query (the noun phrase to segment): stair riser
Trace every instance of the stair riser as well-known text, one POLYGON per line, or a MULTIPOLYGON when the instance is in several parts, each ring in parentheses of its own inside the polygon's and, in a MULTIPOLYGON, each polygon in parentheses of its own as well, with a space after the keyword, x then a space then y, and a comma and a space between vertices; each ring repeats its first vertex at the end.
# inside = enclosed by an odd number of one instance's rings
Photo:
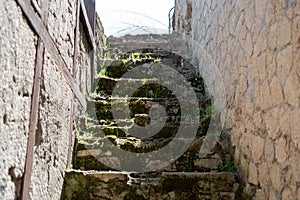
MULTIPOLYGON (((180 108, 180 104, 175 101, 170 101, 166 99, 165 101, 155 102, 155 98, 154 100, 138 100, 126 102, 126 101, 114 101, 110 102, 108 101, 92 101, 88 102, 87 110, 90 116, 91 117, 100 120, 109 120, 109 121, 121 119, 126 119, 126 116, 130 116, 130 118, 134 118, 136 114, 149 114, 151 109, 151 115, 156 117, 152 118, 155 119, 157 117, 163 119, 165 117, 167 122, 173 122, 175 123, 181 120, 185 121, 189 116, 181 116, 180 108), (127 114, 125 108, 129 107, 131 112, 127 114), (113 106, 116 119, 113 117, 112 110, 112 106, 113 106), (161 113, 160 107, 165 109, 165 113, 161 113), (160 117, 160 115, 164 115, 160 117)), ((197 106, 200 110, 199 115, 201 119, 205 118, 207 113, 205 112, 206 108, 210 106, 210 100, 203 102, 199 105, 194 105, 191 103, 189 104, 185 103, 185 107, 193 109, 197 106)))
POLYGON ((229 173, 186 174, 182 173, 174 174, 163 174, 159 179, 149 178, 143 178, 141 185, 131 185, 127 182, 138 181, 138 178, 132 178, 133 175, 118 173, 111 173, 85 174, 78 172, 67 172, 64 185, 62 199, 86 199, 97 200, 102 199, 125 200, 156 200, 160 199, 169 200, 181 200, 186 199, 199 200, 208 199, 212 200, 225 199, 233 200, 239 186, 233 174, 229 173))
MULTIPOLYGON (((151 78, 139 79, 114 79, 110 78, 100 77, 101 78, 94 80, 97 85, 96 92, 102 94, 108 95, 112 95, 114 90, 121 89, 123 93, 129 95, 129 97, 137 97, 160 98, 176 98, 172 91, 165 87, 159 84, 158 83, 155 79, 151 78), (135 89, 137 90, 132 89, 136 87, 136 83, 142 87, 135 89), (120 88, 116 87, 118 82, 118 86, 122 88, 120 88)), ((176 97, 179 98, 184 98, 186 94, 185 93, 186 89, 185 86, 182 86, 177 84, 171 87, 175 87, 177 91, 182 91, 182 96, 176 97)), ((194 87, 194 91, 196 95, 200 97, 204 95, 204 91, 205 90, 194 87)), ((195 85, 194 82, 193 85, 195 85)))
MULTIPOLYGON (((98 137, 93 140, 86 141, 85 145, 82 141, 77 147, 77 152, 74 165, 76 169, 95 170, 107 170, 108 167, 104 166, 101 162, 101 159, 107 159, 108 157, 115 162, 115 169, 123 168, 121 163, 128 163, 129 161, 127 157, 123 157, 119 158, 119 156, 115 149, 120 147, 126 151, 140 153, 150 152, 161 149, 165 145, 172 147, 170 142, 172 138, 168 139, 157 139, 140 141, 136 139, 108 137, 98 137), (107 146, 103 146, 104 142, 108 139, 111 141, 111 145, 107 146)), ((164 162, 168 162, 166 166, 157 171, 191 171, 189 172, 198 171, 202 172, 211 171, 218 171, 223 164, 232 161, 232 158, 230 148, 230 144, 228 140, 221 140, 212 147, 209 154, 203 157, 199 157, 199 153, 202 149, 204 136, 194 141, 186 152, 175 161, 176 162, 170 160, 173 159, 172 151, 164 156, 164 161, 152 159, 148 162, 147 160, 142 164, 145 172, 146 170, 156 165, 159 165, 164 162)), ((176 138, 177 141, 182 144, 189 142, 185 139, 176 138)), ((173 150, 175 154, 178 147, 178 143, 174 143, 173 150)), ((132 166, 137 161, 133 160, 132 166)))

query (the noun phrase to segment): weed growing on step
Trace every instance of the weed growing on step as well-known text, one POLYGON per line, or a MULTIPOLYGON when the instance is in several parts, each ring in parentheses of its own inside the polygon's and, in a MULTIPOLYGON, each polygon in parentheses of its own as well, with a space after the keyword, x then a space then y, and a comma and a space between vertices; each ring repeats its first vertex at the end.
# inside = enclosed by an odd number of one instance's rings
POLYGON ((100 72, 100 76, 105 77, 110 77, 110 73, 105 69, 102 69, 100 72))
POLYGON ((205 83, 203 77, 202 78, 201 74, 198 74, 196 78, 196 80, 198 84, 198 86, 204 87, 205 83))
POLYGON ((155 58, 154 62, 157 63, 161 63, 161 59, 162 58, 158 57, 156 58, 155 58))
POLYGON ((206 119, 212 117, 210 116, 214 115, 215 111, 213 106, 210 105, 210 106, 205 107, 205 109, 200 111, 200 115, 202 119, 203 118, 206 119))
POLYGON ((219 131, 214 132, 214 134, 220 136, 218 137, 224 138, 229 136, 228 132, 227 132, 223 130, 219 130, 219 131))
POLYGON ((235 165, 234 161, 226 161, 221 165, 219 165, 219 171, 226 172, 236 172, 237 170, 235 166, 235 165))

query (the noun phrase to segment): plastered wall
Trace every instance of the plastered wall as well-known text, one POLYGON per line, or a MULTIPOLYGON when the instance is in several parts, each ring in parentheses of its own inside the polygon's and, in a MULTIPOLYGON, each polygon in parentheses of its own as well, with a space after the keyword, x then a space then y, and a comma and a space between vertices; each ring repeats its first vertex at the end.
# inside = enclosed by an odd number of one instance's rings
POLYGON ((189 39, 193 46, 193 57, 197 60, 199 69, 205 80, 209 91, 215 99, 216 106, 221 112, 221 122, 222 128, 230 131, 233 144, 235 148, 235 161, 249 184, 246 188, 250 194, 254 194, 256 199, 300 199, 300 60, 300 2, 295 0, 209 0, 205 1, 195 0, 176 0, 176 30, 189 39))

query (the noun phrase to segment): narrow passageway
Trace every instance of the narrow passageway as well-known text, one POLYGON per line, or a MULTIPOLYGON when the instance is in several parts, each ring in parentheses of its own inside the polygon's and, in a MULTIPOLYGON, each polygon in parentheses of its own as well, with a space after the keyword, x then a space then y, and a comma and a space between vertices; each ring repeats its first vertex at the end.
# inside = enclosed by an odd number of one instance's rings
POLYGON ((35 0, 5 0, 0 7, 0 56, 1 60, 0 77, 0 131, 3 135, 0 144, 0 199, 80 199, 154 199, 201 199, 300 199, 300 139, 299 135, 300 125, 300 47, 300 1, 246 0, 233 1, 223 0, 202 1, 196 0, 35 0), (100 11, 104 11, 100 16, 96 13, 100 11))

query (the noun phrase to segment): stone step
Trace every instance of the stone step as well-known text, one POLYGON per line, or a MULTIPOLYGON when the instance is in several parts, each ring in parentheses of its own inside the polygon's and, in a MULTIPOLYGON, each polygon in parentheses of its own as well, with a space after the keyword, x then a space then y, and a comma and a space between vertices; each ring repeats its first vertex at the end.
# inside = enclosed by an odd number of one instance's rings
POLYGON ((192 141, 187 138, 147 138, 125 137, 116 137, 111 135, 103 136, 88 136, 82 137, 78 136, 78 140, 76 146, 76 154, 74 159, 73 166, 75 169, 96 170, 112 170, 121 169, 137 161, 133 158, 132 162, 128 157, 122 157, 119 153, 118 149, 122 149, 129 152, 138 153, 146 153, 156 151, 168 145, 171 153, 165 155, 163 159, 152 158, 147 159, 139 166, 144 169, 152 169, 159 164, 159 166, 164 165, 157 171, 218 171, 222 165, 232 163, 232 151, 230 147, 230 142, 228 138, 221 138, 215 135, 204 136, 192 141), (188 145, 186 151, 175 157, 178 159, 174 160, 174 155, 170 154, 179 150, 179 145, 184 146, 188 145), (105 164, 108 159, 109 161, 109 167, 105 164), (173 140, 177 140, 174 144, 173 140))
POLYGON ((146 49, 141 49, 140 51, 138 50, 133 53, 126 53, 119 55, 119 59, 105 59, 101 60, 98 67, 98 71, 103 75, 114 78, 118 78, 122 77, 125 73, 129 71, 135 67, 138 66, 148 73, 142 73, 143 76, 153 75, 153 70, 151 74, 151 69, 153 66, 158 64, 168 66, 174 69, 183 75, 184 75, 187 80, 192 83, 193 86, 204 89, 203 80, 201 76, 197 75, 197 71, 195 67, 191 63, 180 56, 173 53, 167 51, 146 49))
POLYGON ((166 49, 171 52, 174 52, 180 55, 190 55, 191 53, 191 47, 184 38, 180 34, 176 33, 175 33, 163 35, 152 34, 130 35, 126 35, 120 38, 110 37, 108 37, 108 44, 109 42, 111 48, 116 48, 120 49, 124 52, 130 52, 137 49, 166 49))
MULTIPOLYGON (((133 52, 123 53, 115 49, 109 49, 108 52, 114 54, 118 51, 117 59, 113 59, 105 58, 99 60, 98 69, 99 73, 101 71, 103 75, 106 71, 106 75, 113 78, 119 78, 123 76, 126 72, 135 67, 147 63, 153 63, 159 61, 160 63, 180 69, 182 65, 182 57, 179 56, 171 52, 159 50, 160 49, 138 49, 133 52), (169 62, 173 60, 175 62, 169 62)), ((188 62, 184 63, 185 68, 192 68, 188 63, 188 62)))
MULTIPOLYGON (((97 83, 96 92, 105 96, 109 96, 112 95, 114 90, 121 89, 124 94, 130 95, 133 97, 137 97, 160 98, 176 98, 175 94, 171 90, 164 86, 160 85, 157 79, 153 78, 133 79, 135 78, 114 78, 103 76, 101 76, 94 81, 97 83), (133 88, 137 88, 134 91, 133 88)), ((201 88, 193 87, 193 90, 197 97, 200 96, 204 96, 204 89, 201 88)), ((177 91, 182 91, 182 97, 187 96, 186 92, 187 92, 185 87, 180 85, 176 85, 177 91)), ((175 82, 172 84, 176 84, 175 82)))
MULTIPOLYGON (((150 124, 152 125, 142 127, 135 124, 134 121, 127 121, 123 120, 125 121, 116 122, 116 124, 111 123, 110 125, 91 125, 87 126, 85 130, 80 130, 83 139, 86 135, 92 135, 95 137, 101 137, 105 135, 108 136, 108 135, 112 136, 121 137, 130 137, 131 135, 138 134, 139 131, 143 131, 143 135, 149 135, 152 133, 156 133, 157 136, 156 136, 152 138, 157 138, 159 137, 164 138, 168 138, 173 137, 176 133, 178 129, 179 125, 178 124, 168 123, 162 123, 150 124)), ((192 124, 186 124, 186 127, 193 126, 192 124)))
POLYGON ((140 66, 147 63, 155 63, 158 58, 156 57, 151 57, 154 55, 146 54, 136 54, 131 53, 133 54, 124 54, 120 55, 120 58, 116 60, 111 60, 103 59, 105 60, 100 60, 100 64, 98 68, 98 70, 102 76, 103 75, 113 78, 121 78, 124 74, 132 69, 137 66, 140 66))
MULTIPOLYGON (((180 104, 176 98, 134 98, 131 97, 126 99, 124 98, 112 98, 93 100, 89 100, 87 104, 87 111, 91 117, 100 120, 110 120, 114 119, 112 112, 112 107, 115 114, 115 116, 121 119, 127 116, 134 118, 136 114, 150 114, 151 118, 160 117, 166 117, 171 119, 175 118, 178 120, 181 114, 180 109, 180 104), (126 110, 127 107, 131 110, 126 110)), ((203 98, 198 100, 198 105, 194 105, 194 103, 190 102, 184 102, 186 107, 193 108, 199 107, 200 114, 202 113, 201 117, 204 117, 205 110, 209 108, 211 104, 211 100, 207 98, 203 98)))
POLYGON ((227 172, 188 173, 184 172, 164 172, 159 174, 151 173, 141 174, 125 172, 82 171, 78 170, 70 170, 66 172, 62 195, 62 199, 68 200, 75 199, 84 199, 97 200, 102 199, 125 200, 156 200, 160 199, 169 200, 181 200, 185 199, 198 200, 216 200, 223 199, 230 200, 239 199, 239 193, 242 188, 238 178, 239 174, 227 172))

